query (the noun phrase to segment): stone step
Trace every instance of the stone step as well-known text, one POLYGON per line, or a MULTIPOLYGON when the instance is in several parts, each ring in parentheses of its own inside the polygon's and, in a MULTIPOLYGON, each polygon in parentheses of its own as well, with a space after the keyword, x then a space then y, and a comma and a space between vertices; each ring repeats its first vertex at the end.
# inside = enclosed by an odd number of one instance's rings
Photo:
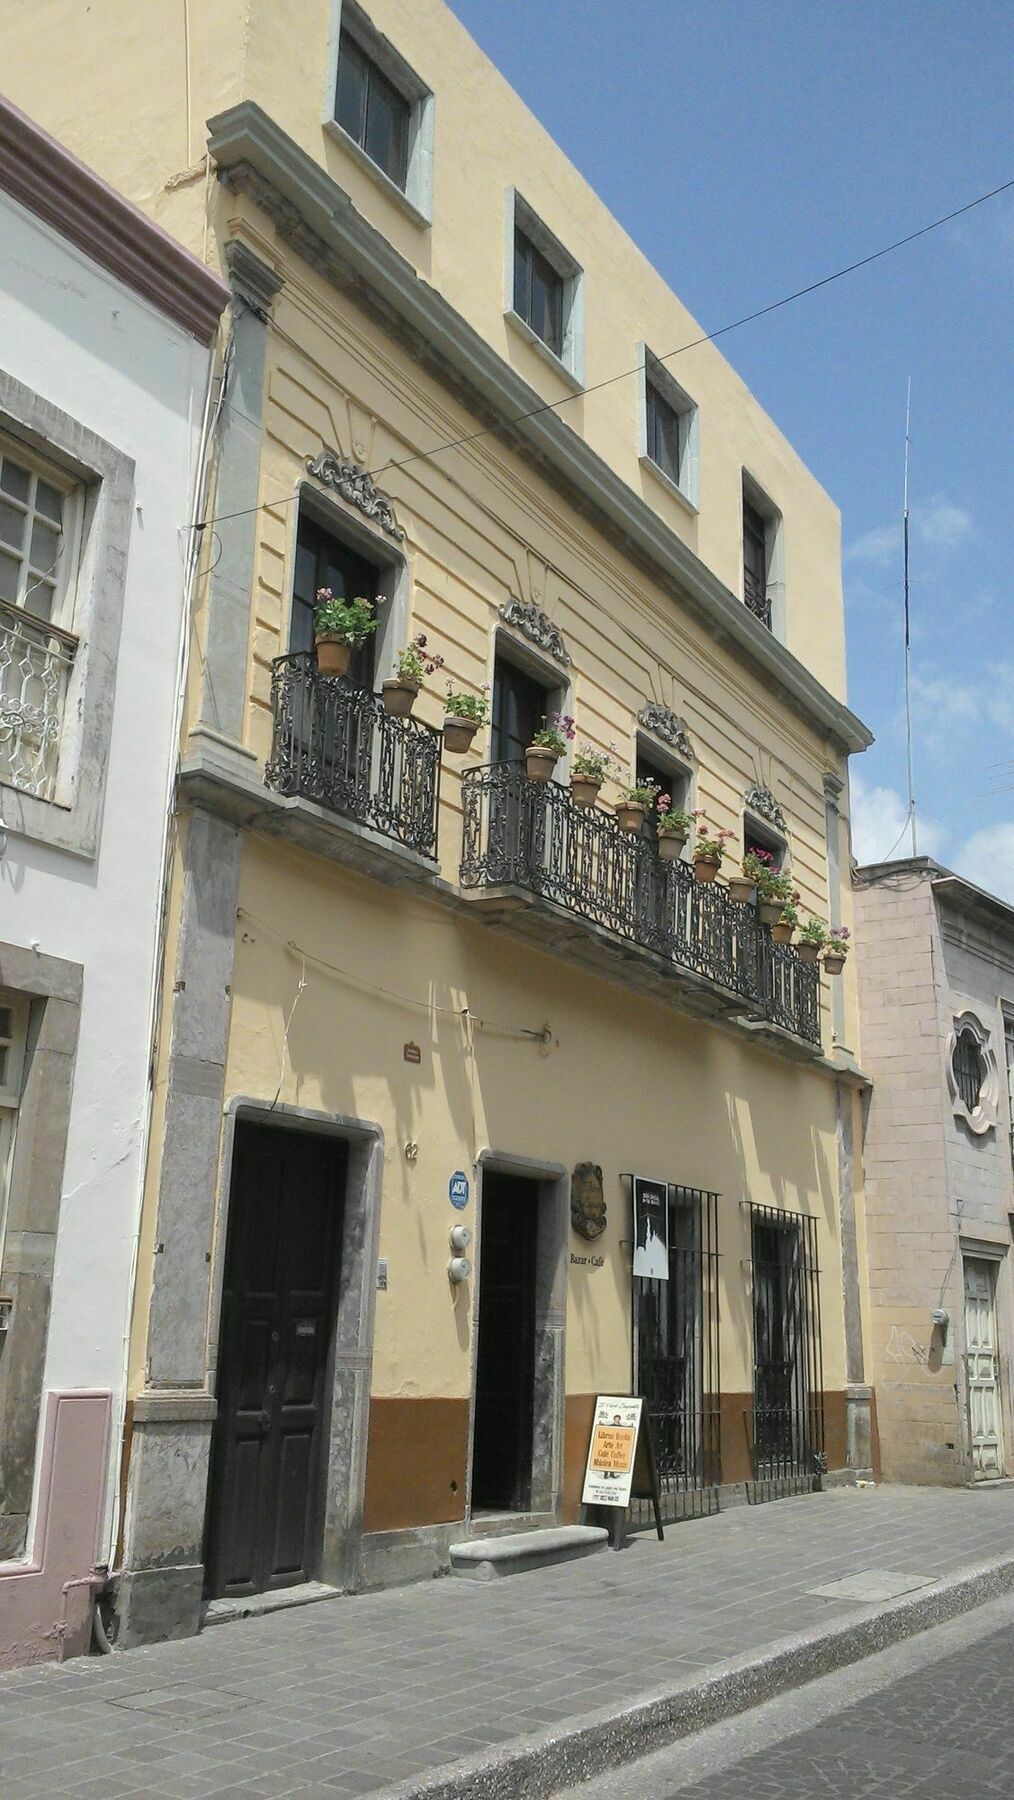
POLYGON ((451 1573, 475 1580, 489 1581, 507 1575, 525 1572, 584 1555, 602 1548, 608 1543, 608 1531, 602 1527, 573 1525, 517 1532, 459 1542, 450 1546, 451 1573))

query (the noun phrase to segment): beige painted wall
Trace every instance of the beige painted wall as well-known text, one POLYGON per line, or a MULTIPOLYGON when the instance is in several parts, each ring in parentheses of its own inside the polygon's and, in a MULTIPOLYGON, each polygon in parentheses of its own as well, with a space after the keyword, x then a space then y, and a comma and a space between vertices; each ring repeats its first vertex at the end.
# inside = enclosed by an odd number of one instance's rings
MULTIPOLYGON (((701 328, 440 0, 371 0, 366 10, 436 96, 433 223, 429 229, 414 222, 346 147, 325 131, 332 6, 304 0, 296 32, 289 10, 269 0, 215 0, 167 13, 149 0, 125 11, 118 0, 41 0, 30 9, 2 0, 5 86, 11 97, 199 253, 216 260, 216 233, 229 204, 199 166, 206 120, 243 97, 253 99, 348 192, 357 208, 546 399, 563 399, 569 386, 504 318, 505 193, 514 185, 585 269, 587 302, 586 383, 589 387, 635 365, 642 339, 659 355, 701 336, 701 328), (39 38, 62 48, 40 67, 39 38)), ((569 401, 562 415, 656 510, 735 594, 741 594, 741 479, 745 467, 782 513, 787 645, 833 693, 845 697, 838 511, 717 349, 706 344, 676 359, 671 370, 700 408, 700 513, 695 516, 638 462, 636 378, 569 401)))

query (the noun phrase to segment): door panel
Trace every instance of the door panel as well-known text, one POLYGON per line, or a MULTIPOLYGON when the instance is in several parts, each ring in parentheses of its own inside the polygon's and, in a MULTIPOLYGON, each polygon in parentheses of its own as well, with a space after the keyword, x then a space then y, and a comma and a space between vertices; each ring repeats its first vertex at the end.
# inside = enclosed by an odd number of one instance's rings
POLYGON ((964 1265, 966 1372, 973 1472, 976 1479, 995 1479, 1002 1476, 1004 1468, 994 1296, 995 1274, 993 1265, 985 1260, 965 1258, 964 1265))
POLYGON ((333 1330, 347 1152, 340 1140, 240 1123, 236 1135, 224 1282, 218 1387, 219 1409, 213 1440, 206 1556, 208 1592, 214 1597, 250 1594, 311 1578, 317 1549, 321 1457, 326 1437, 325 1378, 333 1330))
POLYGON ((531 1502, 534 1377, 536 1251, 539 1189, 536 1183, 488 1171, 483 1179, 480 1243, 480 1271, 471 1503, 474 1510, 521 1510, 531 1502))

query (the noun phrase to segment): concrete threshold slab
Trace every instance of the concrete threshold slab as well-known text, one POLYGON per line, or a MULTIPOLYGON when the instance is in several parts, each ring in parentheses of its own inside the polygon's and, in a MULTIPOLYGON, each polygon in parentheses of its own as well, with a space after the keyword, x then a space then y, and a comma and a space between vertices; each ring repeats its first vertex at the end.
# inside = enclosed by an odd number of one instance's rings
POLYGON ((263 1616, 275 1612, 339 1597, 342 1590, 323 1583, 312 1581, 258 1595, 235 1599, 223 1599, 207 1602, 201 1610, 201 1629, 246 1618, 263 1616))
POLYGON ((877 1609, 777 1641, 764 1648, 715 1665, 701 1675, 625 1703, 580 1716, 544 1731, 510 1741, 478 1755, 414 1777, 378 1792, 374 1800, 548 1800, 560 1791, 637 1759, 726 1718, 734 1717, 772 1698, 1014 1591, 1014 1556, 964 1569, 877 1609))

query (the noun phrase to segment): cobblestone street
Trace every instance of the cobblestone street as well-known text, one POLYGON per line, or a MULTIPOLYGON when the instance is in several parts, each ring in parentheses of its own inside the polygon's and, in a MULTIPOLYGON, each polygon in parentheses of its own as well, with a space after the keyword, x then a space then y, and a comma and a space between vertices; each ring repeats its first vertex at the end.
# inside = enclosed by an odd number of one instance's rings
POLYGON ((1005 1599, 848 1670, 830 1676, 744 1716, 572 1792, 571 1800, 662 1800, 795 1800, 827 1793, 844 1800, 972 1800, 975 1795, 1014 1795, 1014 1738, 1010 1724, 1014 1702, 1014 1602, 1005 1599), (711 1774, 699 1780, 701 1765, 711 1765, 711 1774), (862 1696, 841 1705, 858 1688, 862 1696))
MULTIPOLYGON (((624 1550, 487 1585, 454 1580, 321 1603, 219 1627, 186 1641, 22 1671, 0 1679, 0 1762, 4 1800, 26 1800, 58 1790, 65 1796, 357 1795, 423 1779, 456 1762, 629 1705, 646 1695, 691 1688, 735 1657, 757 1657, 779 1640, 878 1616, 879 1605, 812 1591, 874 1567, 927 1583, 1009 1556, 1014 1542, 1014 1489, 987 1490, 842 1490, 729 1512, 668 1530, 663 1546, 643 1535, 624 1550)), ((622 1771, 608 1776, 619 1794, 622 1771)))

